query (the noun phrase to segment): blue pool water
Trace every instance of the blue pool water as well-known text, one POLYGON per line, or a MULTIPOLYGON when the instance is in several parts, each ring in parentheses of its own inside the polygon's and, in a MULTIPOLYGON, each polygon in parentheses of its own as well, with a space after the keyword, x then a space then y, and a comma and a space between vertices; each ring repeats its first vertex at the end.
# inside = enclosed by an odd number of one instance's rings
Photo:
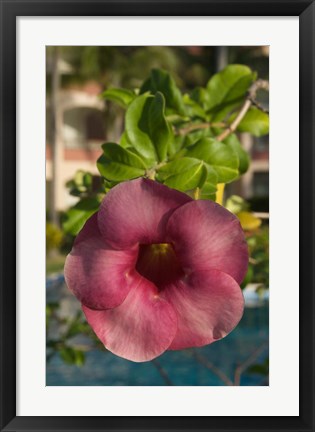
MULTIPOLYGON (((86 362, 82 367, 67 365, 56 354, 47 365, 46 374, 46 385, 51 386, 163 386, 167 385, 186 386, 213 386, 232 385, 255 386, 268 385, 268 377, 253 373, 249 373, 248 367, 254 364, 260 364, 268 357, 269 315, 267 302, 255 304, 249 302, 252 307, 246 307, 244 315, 236 329, 225 338, 212 344, 202 348, 178 351, 167 351, 154 362, 135 363, 118 357, 107 351, 99 350, 92 350, 86 353, 86 362)), ((63 295, 72 302, 73 297, 67 297, 62 281, 58 282, 62 290, 54 289, 54 295, 63 295)), ((47 287, 48 298, 51 294, 51 286, 47 287)))

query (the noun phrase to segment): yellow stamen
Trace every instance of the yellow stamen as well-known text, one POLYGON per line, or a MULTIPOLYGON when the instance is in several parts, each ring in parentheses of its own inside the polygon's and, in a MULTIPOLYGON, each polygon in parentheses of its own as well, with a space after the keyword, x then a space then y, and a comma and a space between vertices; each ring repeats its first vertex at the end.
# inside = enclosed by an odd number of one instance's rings
POLYGON ((162 243, 160 244, 153 244, 151 245, 151 249, 154 254, 160 254, 164 255, 165 254, 169 251, 170 245, 167 243, 162 243))

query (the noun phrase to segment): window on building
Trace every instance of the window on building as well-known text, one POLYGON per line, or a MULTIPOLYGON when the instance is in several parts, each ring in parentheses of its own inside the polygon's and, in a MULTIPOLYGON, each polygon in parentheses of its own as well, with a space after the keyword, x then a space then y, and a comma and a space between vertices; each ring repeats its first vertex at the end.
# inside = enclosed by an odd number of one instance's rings
POLYGON ((64 113, 63 134, 64 143, 66 148, 91 148, 95 143, 98 144, 105 139, 104 118, 102 112, 95 109, 87 108, 77 108, 68 110, 64 113))
POLYGON ((103 113, 95 110, 94 110, 87 114, 86 119, 86 131, 87 139, 90 141, 100 141, 104 140, 105 136, 104 118, 103 113))

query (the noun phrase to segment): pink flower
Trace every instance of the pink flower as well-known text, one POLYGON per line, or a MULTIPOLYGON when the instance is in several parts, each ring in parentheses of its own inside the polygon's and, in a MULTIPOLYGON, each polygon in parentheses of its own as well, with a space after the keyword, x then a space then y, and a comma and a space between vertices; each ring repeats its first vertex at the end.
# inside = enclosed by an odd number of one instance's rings
POLYGON ((166 351, 206 345, 226 336, 237 324, 242 317, 244 304, 241 290, 239 286, 246 272, 248 259, 247 245, 238 219, 224 208, 209 200, 192 200, 187 195, 150 180, 141 178, 119 184, 106 195, 98 212, 89 219, 78 236, 65 264, 65 277, 68 286, 81 302, 87 320, 98 337, 110 351, 119 356, 138 362, 151 360, 166 351))

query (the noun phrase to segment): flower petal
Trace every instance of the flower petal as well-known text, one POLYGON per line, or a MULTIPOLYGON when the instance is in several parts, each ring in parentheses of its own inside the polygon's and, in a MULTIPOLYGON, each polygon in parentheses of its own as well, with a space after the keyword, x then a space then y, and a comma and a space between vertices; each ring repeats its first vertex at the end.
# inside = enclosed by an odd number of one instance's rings
POLYGON ((162 296, 173 306, 177 313, 178 317, 178 331, 169 349, 177 350, 195 346, 196 347, 209 344, 227 335, 238 323, 243 315, 244 303, 243 295, 241 289, 232 277, 218 270, 209 270, 211 271, 195 273, 172 284, 162 291, 162 296))
POLYGON ((165 225, 168 218, 174 209, 183 204, 192 200, 187 195, 148 179, 142 178, 122 183, 114 187, 105 197, 101 205, 98 216, 100 230, 106 241, 114 247, 118 249, 122 249, 140 243, 146 244, 155 243, 163 243, 165 232, 165 225))
POLYGON ((74 246, 81 242, 92 237, 100 237, 101 235, 98 225, 98 219, 97 212, 96 212, 86 221, 83 227, 76 237, 74 242, 74 246))
POLYGON ((209 200, 198 200, 186 204, 175 210, 167 222, 167 240, 172 242, 178 258, 186 272, 214 269, 220 270, 230 275, 240 284, 246 274, 248 263, 248 248, 243 231, 237 218, 223 207, 209 200))
POLYGON ((70 289, 82 303, 94 309, 104 309, 116 307, 122 303, 131 289, 134 285, 134 281, 138 276, 134 269, 137 258, 138 251, 137 247, 123 251, 112 250, 104 241, 98 229, 97 222, 97 218, 94 214, 87 222, 77 237, 71 252, 67 257, 64 271, 66 283, 70 289))
POLYGON ((98 337, 108 349, 113 353, 124 358, 137 362, 149 361, 163 353, 170 345, 175 335, 177 328, 177 316, 172 306, 159 296, 156 287, 148 281, 139 276, 138 283, 129 294, 123 303, 118 308, 101 311, 96 311, 83 306, 83 310, 86 316, 88 322, 98 337))

